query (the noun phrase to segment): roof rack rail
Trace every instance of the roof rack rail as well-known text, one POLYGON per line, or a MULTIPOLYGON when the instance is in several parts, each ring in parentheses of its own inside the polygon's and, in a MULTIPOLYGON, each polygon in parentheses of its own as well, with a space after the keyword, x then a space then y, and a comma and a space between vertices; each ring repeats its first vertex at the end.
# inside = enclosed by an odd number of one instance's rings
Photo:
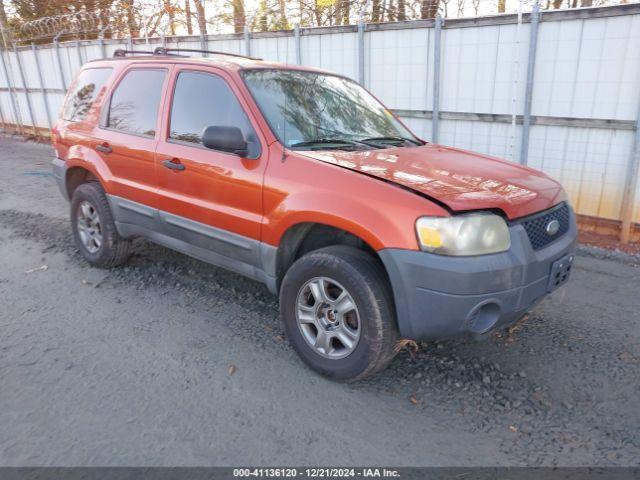
POLYGON ((179 54, 183 52, 192 53, 198 53, 220 55, 229 56, 248 59, 255 60, 263 60, 260 58, 252 57, 244 55, 226 52, 197 49, 170 48, 161 47, 157 47, 152 54, 157 55, 172 55, 179 54))
POLYGON ((118 49, 114 51, 113 56, 115 58, 125 57, 128 55, 142 54, 143 55, 154 55, 153 51, 128 50, 125 49, 118 49))

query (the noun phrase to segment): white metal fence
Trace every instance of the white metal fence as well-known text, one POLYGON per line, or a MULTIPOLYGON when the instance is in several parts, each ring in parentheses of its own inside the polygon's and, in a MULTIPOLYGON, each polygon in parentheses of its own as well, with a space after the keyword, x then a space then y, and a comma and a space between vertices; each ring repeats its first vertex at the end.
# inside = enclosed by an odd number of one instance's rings
POLYGON ((0 121, 27 132, 34 126, 48 128, 57 116, 65 91, 78 68, 87 61, 112 55, 117 48, 151 49, 162 44, 168 47, 206 49, 241 53, 292 64, 304 64, 338 72, 360 81, 401 117, 419 135, 428 140, 503 157, 541 169, 563 183, 578 214, 623 221, 623 231, 640 218, 640 180, 638 172, 640 156, 640 4, 622 6, 527 14, 448 20, 429 20, 245 34, 69 42, 43 46, 22 46, 3 52, 0 64, 0 121))

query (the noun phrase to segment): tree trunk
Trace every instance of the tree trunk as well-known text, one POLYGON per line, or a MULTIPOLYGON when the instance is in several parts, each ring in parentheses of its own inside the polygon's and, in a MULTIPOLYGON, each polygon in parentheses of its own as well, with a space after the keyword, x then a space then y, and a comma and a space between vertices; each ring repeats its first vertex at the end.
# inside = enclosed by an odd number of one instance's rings
POLYGON ((134 5, 133 0, 126 0, 125 4, 127 8, 126 18, 127 20, 127 27, 129 31, 129 35, 134 38, 139 36, 139 29, 135 19, 134 10, 134 5))
POLYGON ((581 7, 589 7, 593 6, 593 0, 581 0, 581 7))
POLYGON ((173 6, 170 0, 164 0, 164 9, 168 16, 169 20, 169 29, 171 36, 175 36, 176 33, 175 28, 175 11, 173 6))
POLYGON ((376 23, 380 22, 381 18, 381 5, 380 0, 372 0, 372 10, 371 19, 372 23, 376 23))
POLYGON ((563 0, 553 0, 553 8, 556 9, 560 9, 562 6, 563 0))
POLYGON ((506 0, 498 0, 498 13, 505 13, 506 9, 506 0))
POLYGON ((397 20, 397 10, 396 5, 393 0, 389 0, 387 8, 386 7, 387 13, 387 21, 388 21, 392 22, 397 20))
POLYGON ((190 0, 185 0, 185 12, 187 31, 189 35, 193 35, 192 16, 190 4, 190 0))
POLYGON ((348 0, 342 0, 343 7, 342 8, 342 24, 347 26, 350 22, 350 10, 351 2, 348 0))
POLYGON ((278 0, 279 12, 280 19, 279 17, 277 28, 280 29, 287 29, 288 27, 288 22, 286 13, 286 9, 285 0, 278 0))
POLYGON ((196 8, 196 15, 200 33, 201 35, 205 35, 208 33, 207 31, 205 11, 203 0, 193 0, 196 8))
POLYGON ((319 5, 317 0, 315 0, 314 7, 314 14, 316 21, 316 26, 321 26, 322 22, 321 6, 319 5))
POLYGON ((234 33, 243 33, 246 21, 244 6, 243 0, 233 0, 232 4, 233 6, 233 11, 234 33))
POLYGON ((397 7, 398 8, 397 13, 397 20, 400 21, 405 21, 406 19, 406 4, 405 0, 398 0, 397 7))
POLYGON ((439 4, 439 0, 421 0, 421 19, 432 19, 436 17, 438 10, 439 4))

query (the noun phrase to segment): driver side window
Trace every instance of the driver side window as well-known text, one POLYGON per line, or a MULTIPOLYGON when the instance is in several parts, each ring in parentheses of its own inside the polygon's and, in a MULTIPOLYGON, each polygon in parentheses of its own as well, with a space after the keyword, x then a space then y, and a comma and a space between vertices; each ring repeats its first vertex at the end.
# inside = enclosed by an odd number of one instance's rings
POLYGON ((177 79, 173 96, 170 120, 169 138, 175 141, 202 145, 202 135, 205 129, 210 126, 232 126, 240 129, 248 146, 248 158, 257 158, 260 153, 260 144, 247 116, 235 95, 224 79, 216 75, 203 72, 181 72, 177 79))

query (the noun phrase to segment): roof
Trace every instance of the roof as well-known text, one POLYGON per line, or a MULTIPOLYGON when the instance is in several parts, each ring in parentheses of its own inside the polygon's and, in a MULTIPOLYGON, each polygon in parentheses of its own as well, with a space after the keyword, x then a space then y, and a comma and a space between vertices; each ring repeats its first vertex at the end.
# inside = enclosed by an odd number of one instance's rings
POLYGON ((143 62, 147 61, 156 63, 185 64, 213 65, 227 69, 236 71, 248 69, 283 69, 300 70, 316 72, 329 73, 320 69, 293 64, 263 60, 258 58, 247 57, 231 53, 229 54, 221 53, 209 53, 207 57, 203 56, 188 56, 179 54, 182 50, 175 49, 175 54, 152 54, 142 51, 138 54, 134 51, 122 56, 116 56, 109 58, 94 60, 91 62, 143 62))

